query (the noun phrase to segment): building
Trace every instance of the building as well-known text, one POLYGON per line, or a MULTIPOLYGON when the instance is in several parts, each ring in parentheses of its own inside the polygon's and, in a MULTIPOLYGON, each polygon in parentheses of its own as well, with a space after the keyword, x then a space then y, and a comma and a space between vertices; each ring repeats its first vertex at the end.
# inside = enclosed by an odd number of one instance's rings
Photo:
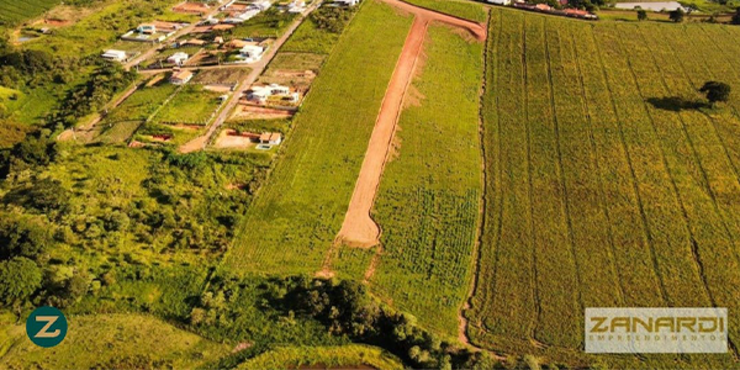
POLYGON ((249 63, 254 62, 261 59, 264 52, 264 48, 260 46, 254 45, 245 45, 240 51, 239 58, 244 60, 249 63))
POLYGON ((215 37, 213 42, 217 44, 223 44, 224 42, 224 41, 223 37, 219 36, 217 36, 215 37))
POLYGON ((359 2, 359 0, 334 0, 334 4, 341 6, 345 6, 349 7, 356 6, 359 2))
POLYGON ((183 52, 177 52, 168 58, 166 62, 180 66, 182 66, 189 59, 189 55, 183 52))
POLYGON ((248 100, 264 104, 271 96, 279 97, 281 100, 296 103, 300 100, 300 94, 297 92, 291 92, 289 87, 276 84, 272 84, 264 86, 253 86, 250 90, 247 95, 248 100))
POLYGON ((196 38, 185 41, 182 45, 187 46, 203 46, 207 44, 207 42, 203 40, 195 39, 196 38))
POLYGON ((127 55, 125 51, 110 49, 112 50, 107 50, 103 55, 102 53, 102 58, 109 60, 120 62, 123 62, 127 60, 127 55))
POLYGON ((492 4, 506 6, 511 4, 511 0, 486 0, 487 2, 492 4))
POLYGON ((157 29, 155 25, 153 24, 142 24, 137 27, 136 31, 141 34, 148 35, 152 35, 156 33, 157 29))
POLYGON ((175 70, 170 78, 170 83, 171 83, 175 85, 183 85, 189 82, 193 77, 194 76, 192 72, 187 70, 175 70))
POLYGON ((305 1, 301 0, 293 0, 288 6, 288 12, 291 13, 301 13, 306 10, 306 6, 305 1))
POLYGON ((274 145, 278 145, 281 144, 282 140, 282 135, 279 133, 272 133, 268 132, 266 133, 262 133, 260 136, 259 140, 260 144, 274 145))
POLYGON ((259 10, 260 11, 264 11, 268 9, 272 6, 272 3, 268 0, 260 0, 249 5, 252 7, 259 10))

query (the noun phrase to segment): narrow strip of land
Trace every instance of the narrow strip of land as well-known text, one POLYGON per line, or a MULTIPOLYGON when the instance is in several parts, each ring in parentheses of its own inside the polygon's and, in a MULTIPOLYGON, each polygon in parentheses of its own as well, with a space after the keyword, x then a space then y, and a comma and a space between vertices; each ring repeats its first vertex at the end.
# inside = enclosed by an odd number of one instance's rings
POLYGON ((484 40, 486 36, 486 29, 480 24, 415 6, 399 0, 381 0, 384 2, 414 15, 415 19, 407 39, 383 101, 355 187, 342 227, 336 238, 336 242, 356 247, 368 248, 378 244, 381 231, 370 215, 377 193, 383 171, 407 89, 411 81, 429 22, 437 21, 468 30, 477 40, 484 40))

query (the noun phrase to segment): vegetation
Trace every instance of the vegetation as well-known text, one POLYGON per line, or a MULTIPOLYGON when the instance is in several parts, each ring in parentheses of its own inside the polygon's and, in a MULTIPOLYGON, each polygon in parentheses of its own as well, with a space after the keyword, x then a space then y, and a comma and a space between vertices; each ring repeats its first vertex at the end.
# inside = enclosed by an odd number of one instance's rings
POLYGON ((239 25, 235 28, 226 32, 226 34, 236 38, 265 37, 280 37, 290 25, 296 14, 286 12, 281 14, 275 7, 260 13, 247 21, 239 25))
POLYGON ((282 157, 275 167, 267 186, 260 191, 245 221, 239 227, 238 235, 226 257, 224 268, 235 272, 266 273, 312 273, 317 271, 341 225, 380 105, 397 59, 400 52, 412 20, 398 16, 390 6, 367 1, 340 40, 331 56, 326 61, 321 74, 314 82, 311 93, 295 118, 294 127, 288 140, 282 147, 282 157))
POLYGON ((683 9, 680 8, 669 12, 669 19, 674 22, 676 23, 680 23, 684 21, 685 15, 685 11, 684 13, 683 9))
POLYGON ((426 57, 412 83, 410 100, 400 116, 393 158, 385 167, 373 215, 383 231, 381 240, 383 250, 374 274, 370 279, 371 290, 392 300, 394 307, 417 316, 420 324, 450 338, 457 337, 458 311, 469 294, 479 209, 480 190, 482 186, 480 173, 481 159, 479 132, 478 98, 482 79, 483 43, 465 40, 448 27, 429 27, 424 53, 426 57))
POLYGON ((731 88, 729 85, 721 82, 713 81, 709 81, 704 84, 699 90, 701 93, 705 93, 708 101, 713 105, 718 102, 727 102, 730 96, 731 88))
POLYGON ((58 346, 51 349, 46 349, 33 345, 26 336, 25 330, 21 325, 3 320, 2 325, 8 336, 7 341, 12 343, 9 350, 2 358, 3 367, 10 369, 41 368, 127 369, 136 368, 192 368, 205 364, 229 353, 230 346, 209 341, 153 318, 141 315, 104 314, 87 316, 68 317, 69 326, 74 329, 69 331, 63 342, 58 346))
POLYGON ((485 7, 480 4, 474 2, 457 0, 409 0, 408 2, 412 4, 458 17, 481 23, 487 22, 487 12, 485 7))
MULTIPOLYGON (((728 84, 738 83, 740 76, 732 65, 740 49, 733 41, 740 31, 728 26, 691 24, 679 27, 653 23, 586 23, 496 8, 492 14, 483 112, 487 181, 480 275, 469 312, 472 340, 479 345, 535 354, 583 365, 595 363, 595 358, 566 350, 583 348, 583 307, 634 306, 734 306, 739 295, 738 254, 731 241, 738 237, 736 193, 740 190, 736 169, 739 162, 737 100, 731 96, 724 109, 706 109, 698 90, 705 81, 716 81, 720 75, 728 84)), ((645 368, 668 367, 732 367, 732 354, 721 356, 691 356, 599 357, 608 367, 645 368)), ((736 342, 739 332, 730 328, 730 339, 736 342)), ((731 313, 731 322, 738 322, 740 316, 731 313)))
POLYGON ((61 2, 58 0, 28 0, 24 1, 10 0, 0 0, 0 26, 9 26, 40 15, 61 2))
POLYGON ((329 54, 339 39, 339 37, 351 20, 356 12, 355 7, 344 8, 340 7, 322 6, 311 14, 296 30, 290 38, 283 46, 280 51, 285 52, 312 53, 319 54, 329 54))
POLYGON ((186 85, 159 113, 153 121, 161 123, 183 124, 206 125, 214 115, 221 104, 220 98, 221 94, 205 90, 201 85, 186 85))

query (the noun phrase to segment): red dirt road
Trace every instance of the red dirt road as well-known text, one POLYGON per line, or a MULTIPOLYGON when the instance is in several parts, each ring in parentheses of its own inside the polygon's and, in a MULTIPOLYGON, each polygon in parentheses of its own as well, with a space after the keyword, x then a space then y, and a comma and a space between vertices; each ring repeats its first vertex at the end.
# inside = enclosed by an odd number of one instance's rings
POLYGON ((407 38, 385 95, 369 144, 342 227, 336 238, 336 242, 356 247, 368 248, 378 244, 381 230, 371 217, 370 213, 375 200, 384 168, 408 87, 412 80, 416 66, 430 22, 437 21, 467 30, 478 40, 486 40, 486 28, 479 24, 411 5, 399 0, 382 0, 382 1, 416 16, 407 38))

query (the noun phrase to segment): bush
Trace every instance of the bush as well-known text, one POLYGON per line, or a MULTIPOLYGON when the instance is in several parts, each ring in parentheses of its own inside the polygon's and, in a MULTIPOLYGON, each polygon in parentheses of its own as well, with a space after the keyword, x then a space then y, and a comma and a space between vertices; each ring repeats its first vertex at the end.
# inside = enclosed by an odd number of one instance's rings
POLYGON ((5 305, 9 305, 18 300, 25 300, 41 287, 42 276, 41 271, 37 265, 32 261, 24 257, 14 257, 13 259, 0 262, 0 280, 3 284, 0 284, 0 299, 5 305))

